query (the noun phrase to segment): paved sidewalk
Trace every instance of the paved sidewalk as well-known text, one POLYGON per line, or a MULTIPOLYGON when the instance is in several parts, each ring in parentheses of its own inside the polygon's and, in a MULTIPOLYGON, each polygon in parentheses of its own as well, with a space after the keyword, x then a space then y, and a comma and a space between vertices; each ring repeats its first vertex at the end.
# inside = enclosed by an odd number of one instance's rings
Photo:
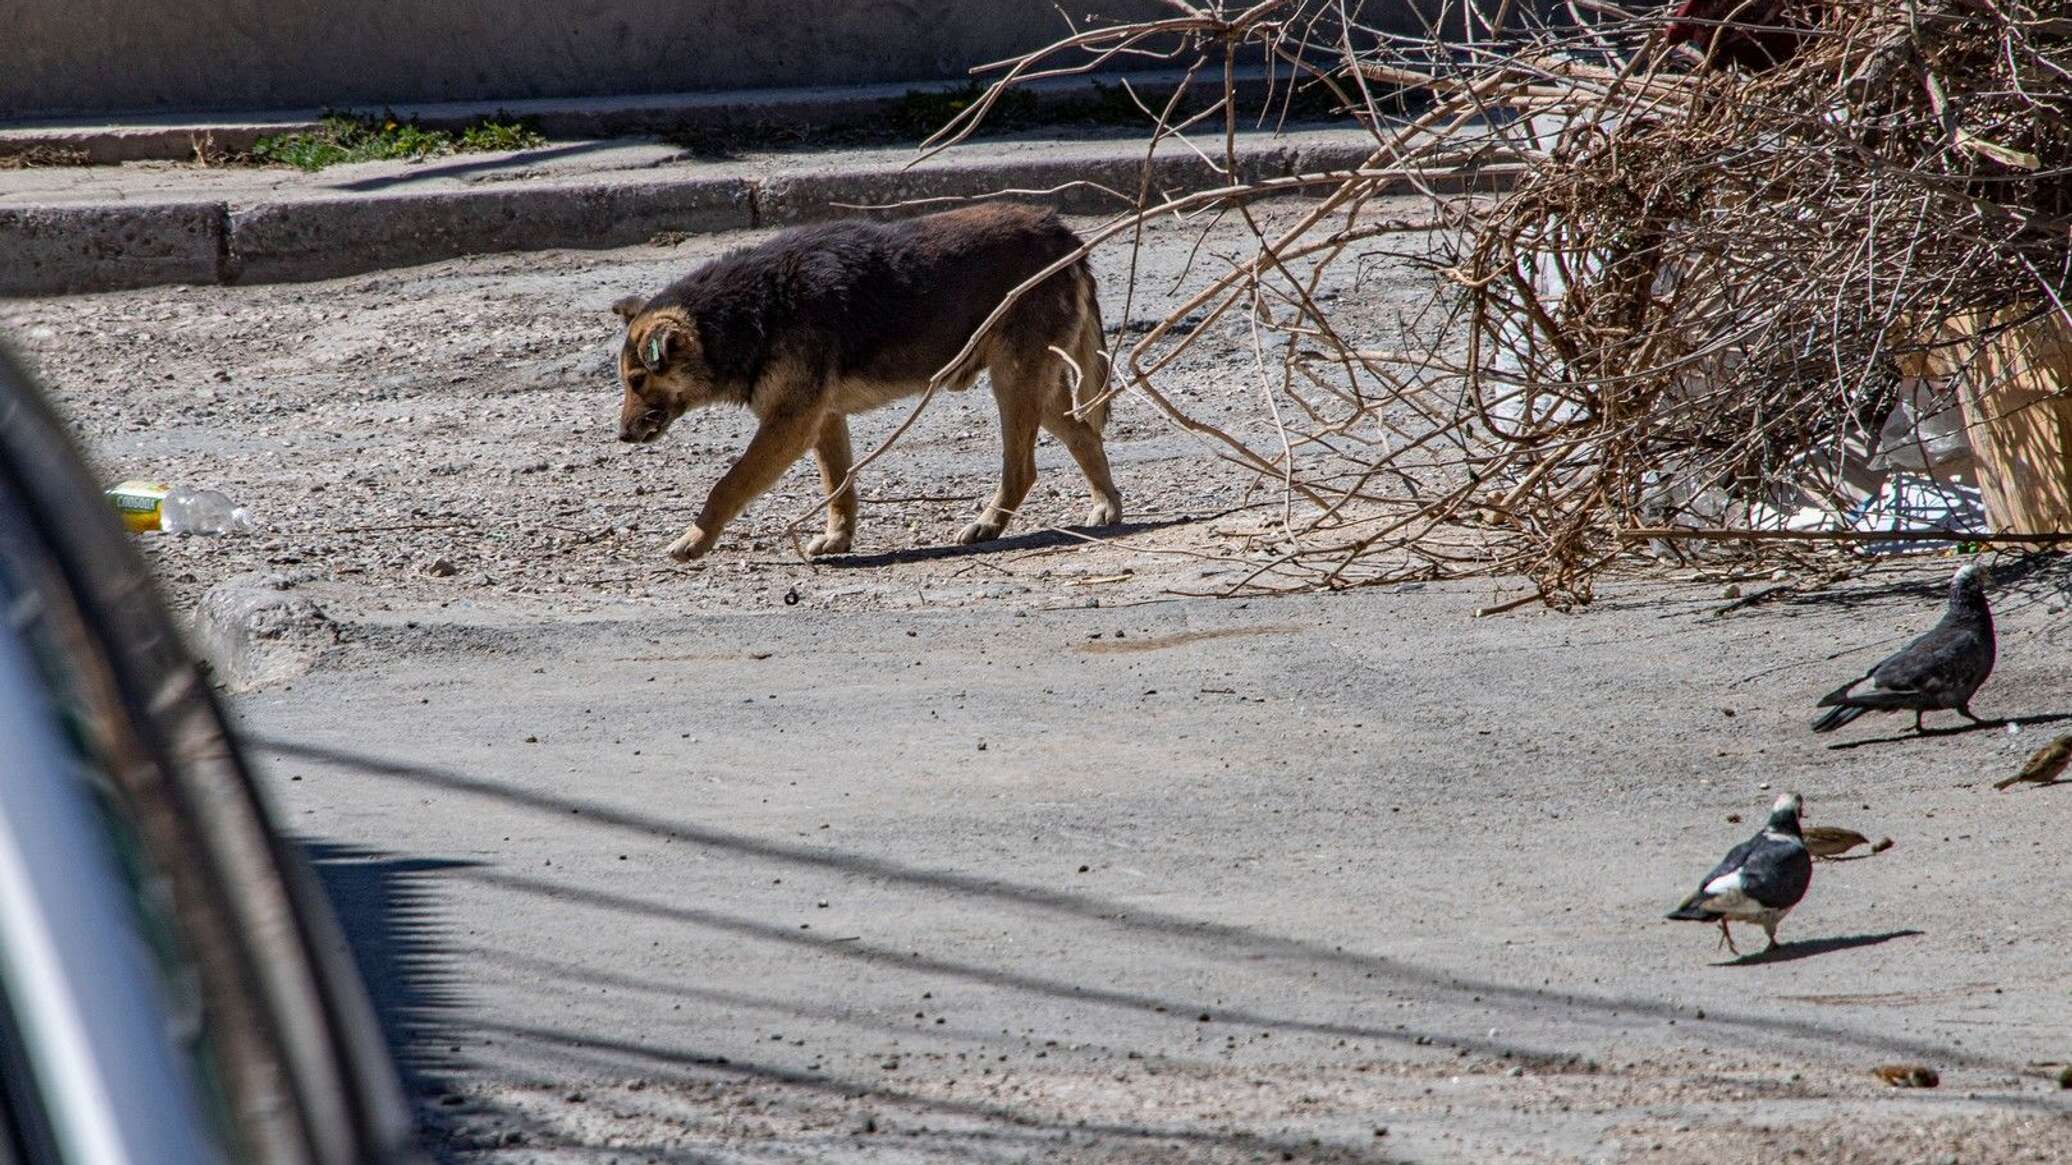
MULTIPOLYGON (((338 166, 313 174, 285 169, 155 164, 0 171, 0 234, 9 258, 0 268, 0 295, 63 294, 171 284, 290 282, 323 279, 480 253, 630 245, 671 230, 693 234, 789 224, 857 214, 861 208, 928 199, 957 200, 1007 191, 1075 213, 1102 213, 1123 207, 1145 179, 1146 144, 1136 135, 1072 140, 990 140, 960 147, 918 164, 909 147, 743 154, 721 160, 697 159, 678 147, 626 139, 556 143, 528 151, 338 166)), ((1312 130, 1242 135, 1237 178, 1248 181, 1357 167, 1368 159, 1373 139, 1357 130, 1312 130)), ((1167 142, 1151 157, 1150 185, 1164 194, 1216 188, 1232 180, 1183 143, 1167 142)), ((1459 188, 1460 174, 1435 176, 1459 188)))

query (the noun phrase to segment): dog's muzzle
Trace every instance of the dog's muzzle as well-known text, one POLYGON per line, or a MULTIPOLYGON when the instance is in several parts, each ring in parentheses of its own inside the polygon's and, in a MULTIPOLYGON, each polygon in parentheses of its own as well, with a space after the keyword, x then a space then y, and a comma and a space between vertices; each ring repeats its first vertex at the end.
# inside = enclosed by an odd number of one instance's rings
POLYGON ((667 428, 672 418, 663 410, 649 409, 634 418, 621 420, 618 436, 623 443, 644 443, 654 441, 667 428))

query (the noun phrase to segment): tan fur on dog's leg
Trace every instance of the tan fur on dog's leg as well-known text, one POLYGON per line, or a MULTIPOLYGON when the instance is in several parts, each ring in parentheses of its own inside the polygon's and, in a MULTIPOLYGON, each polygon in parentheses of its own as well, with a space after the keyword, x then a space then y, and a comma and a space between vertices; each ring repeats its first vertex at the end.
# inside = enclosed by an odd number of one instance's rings
POLYGON ((792 465, 796 463, 819 434, 823 415, 816 411, 780 411, 765 417, 743 454, 714 485, 696 522, 666 549, 668 556, 679 561, 689 561, 708 552, 723 528, 752 500, 767 490, 792 465))
POLYGON ((1060 396, 1051 398, 1043 419, 1043 427, 1061 442, 1082 469, 1090 487, 1092 503, 1085 516, 1085 524, 1096 527, 1117 524, 1123 519, 1122 499, 1112 477, 1100 430, 1086 421, 1072 416, 1067 403, 1060 396))
POLYGON ((1020 365, 1007 375, 1009 360, 995 360, 991 367, 993 388, 1000 415, 1003 458, 1002 477, 994 498, 981 515, 958 536, 961 544, 973 544, 999 537, 1021 506, 1036 479, 1035 446, 1041 408, 1039 400, 1019 378, 1020 365))
POLYGON ((1085 516, 1086 525, 1098 527, 1120 523, 1123 515, 1122 500, 1111 474, 1102 435, 1110 407, 1102 398, 1111 376, 1100 317, 1097 289, 1089 271, 1083 265, 1071 271, 1073 314, 1067 345, 1057 350, 1065 367, 1044 389, 1043 426, 1064 444, 1082 470, 1091 489, 1092 503, 1085 516))
POLYGON ((857 518, 858 502, 853 482, 848 488, 841 488, 853 465, 853 454, 846 416, 830 413, 823 419, 815 449, 824 491, 829 500, 825 534, 807 543, 807 555, 840 554, 849 552, 852 547, 857 518))

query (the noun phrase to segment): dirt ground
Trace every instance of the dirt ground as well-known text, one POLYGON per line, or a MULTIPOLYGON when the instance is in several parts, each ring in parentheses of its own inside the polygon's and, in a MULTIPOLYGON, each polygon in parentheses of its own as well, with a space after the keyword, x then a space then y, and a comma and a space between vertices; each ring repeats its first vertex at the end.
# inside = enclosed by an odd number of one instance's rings
MULTIPOLYGON (((1083 508, 1078 475, 1050 442, 1024 532, 978 551, 945 547, 997 473, 991 403, 982 390, 947 400, 867 473, 857 556, 808 566, 785 548, 818 483, 803 465, 694 567, 660 557, 748 427, 743 415, 696 415, 655 447, 613 442, 614 298, 659 285, 728 239, 611 252, 497 256, 310 286, 167 290, 0 304, 0 323, 40 369, 105 475, 217 484, 259 513, 252 539, 140 539, 180 607, 239 572, 285 572, 336 621, 342 640, 309 670, 236 697, 282 813, 334 893, 442 1158, 482 1162, 1176 1161, 2072 1162, 2072 1108, 2052 1077, 2072 1053, 2064 959, 2064 788, 1991 790, 2062 718, 2068 572, 2053 558, 1997 563, 2002 662, 1977 707, 2021 725, 1919 738, 1869 719, 1830 739, 1805 731, 1812 700, 1933 617, 1947 560, 1887 560, 1846 584, 1720 615, 1720 584, 1680 575, 1619 583, 1588 613, 1469 617, 1502 583, 1446 583, 1267 601, 1201 598, 1242 572, 1271 494, 1127 397, 1109 431, 1132 526, 1104 543, 1040 529, 1083 508), (1774 958, 1731 960, 1705 930, 1660 918, 1786 787, 1805 793, 1810 819, 1895 839, 1876 857, 1821 865, 1774 958), (1869 1071, 1886 1062, 1933 1066, 1939 1089, 1890 1089, 1869 1071)), ((1207 418, 1257 431, 1246 335, 1218 332, 1168 383, 1207 418)), ((1380 263, 1332 290, 1382 345, 1427 289, 1409 265, 1380 263)), ((1144 252, 1146 301, 1123 309, 1119 252, 1100 263, 1111 326, 1160 315, 1194 242, 1176 231, 1144 252)), ((860 425, 860 448, 898 422, 897 406, 860 425)), ((1195 261, 1235 255, 1226 230, 1195 261)))
MULTIPOLYGON (((630 291, 652 292, 706 258, 758 236, 741 235, 622 250, 489 257, 313 285, 174 289, 0 304, 0 319, 55 390, 111 482, 131 477, 217 486, 255 511, 262 536, 226 544, 154 539, 145 544, 176 594, 186 597, 237 570, 282 570, 322 576, 330 604, 402 612, 459 603, 582 615, 655 602, 673 610, 738 610, 777 603, 793 590, 808 605, 858 609, 1034 595, 1047 602, 1158 596, 1173 588, 1211 593, 1241 576, 1234 558, 1278 497, 1135 398, 1121 398, 1107 433, 1127 511, 1127 547, 1094 548, 1045 527, 1077 522, 1087 492, 1075 466, 1047 434, 1039 449, 1040 479, 1003 555, 941 555, 999 478, 995 408, 985 388, 946 396, 860 480, 864 505, 855 554, 815 570, 802 563, 788 532, 818 533, 818 479, 808 459, 733 525, 711 561, 680 567, 659 556, 753 429, 745 410, 698 413, 653 447, 617 444, 614 360, 622 331, 608 305, 630 291)), ((1197 233, 1168 229, 1140 254, 1135 301, 1126 304, 1128 250, 1111 248, 1097 263, 1110 330, 1148 327, 1205 271, 1248 256, 1245 233, 1226 224, 1197 248, 1197 233)), ((1175 400, 1204 418, 1265 439, 1246 329, 1234 321, 1203 341, 1166 376, 1175 400)), ((1397 318, 1424 303, 1429 283, 1392 262, 1349 263, 1322 289, 1392 340, 1397 318)), ((896 404, 854 423, 859 456, 892 431, 908 407, 896 404)))

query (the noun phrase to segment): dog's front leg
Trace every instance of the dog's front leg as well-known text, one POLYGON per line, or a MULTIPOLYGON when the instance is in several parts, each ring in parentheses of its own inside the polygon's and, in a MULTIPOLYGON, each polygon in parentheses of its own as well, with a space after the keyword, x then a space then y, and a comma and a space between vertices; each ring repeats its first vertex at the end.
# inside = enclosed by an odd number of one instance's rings
POLYGON ((699 558, 709 551, 723 529, 748 503, 765 491, 811 446, 820 432, 822 416, 818 411, 784 410, 765 416, 745 451, 713 487, 697 519, 665 552, 678 562, 699 558))

